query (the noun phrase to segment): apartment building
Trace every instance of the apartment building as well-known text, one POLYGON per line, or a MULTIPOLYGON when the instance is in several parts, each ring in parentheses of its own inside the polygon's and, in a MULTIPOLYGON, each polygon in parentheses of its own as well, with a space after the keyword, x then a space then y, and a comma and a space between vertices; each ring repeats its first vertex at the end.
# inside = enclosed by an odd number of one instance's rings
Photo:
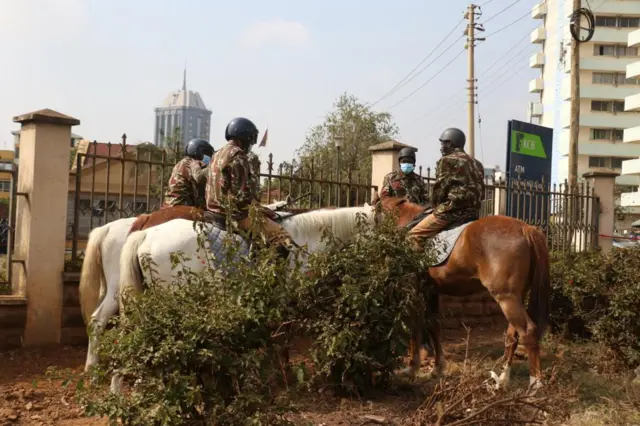
MULTIPOLYGON (((621 194, 621 205, 624 209, 634 211, 640 211, 640 189, 621 194)), ((629 146, 640 146, 640 125, 624 129, 623 142, 629 146)), ((622 165, 622 174, 625 176, 640 178, 640 158, 624 161, 622 165)), ((626 97, 625 102, 625 111, 640 113, 640 88, 638 88, 635 94, 626 97)), ((626 66, 626 79, 640 79, 640 56, 634 62, 626 66)), ((628 38, 628 49, 640 49, 640 29, 630 32, 628 38)))
MULTIPOLYGON (((640 144, 624 143, 626 129, 640 127, 640 112, 625 106, 625 98, 640 92, 640 73, 627 73, 627 67, 639 60, 639 46, 626 44, 630 33, 640 28, 640 0, 591 0, 590 5, 596 18, 596 26, 593 38, 589 42, 580 44, 580 106, 578 152, 578 176, 590 171, 611 171, 622 172, 623 161, 640 157, 640 144)), ((571 85, 571 37, 569 29, 572 0, 541 0, 532 10, 532 17, 541 23, 531 34, 531 42, 540 45, 540 50, 530 58, 530 66, 541 70, 540 76, 529 83, 529 91, 539 95, 539 100, 530 104, 530 120, 554 129, 552 181, 561 182, 568 178, 568 169, 571 85)), ((633 175, 622 175, 615 180, 619 186, 638 187, 640 177, 633 175)))

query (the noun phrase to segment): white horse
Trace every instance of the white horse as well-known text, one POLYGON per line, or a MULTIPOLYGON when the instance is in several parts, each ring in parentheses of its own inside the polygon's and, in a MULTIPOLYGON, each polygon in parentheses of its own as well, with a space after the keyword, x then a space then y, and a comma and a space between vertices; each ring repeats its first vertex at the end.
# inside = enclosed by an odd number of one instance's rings
MULTIPOLYGON (((89 235, 82 266, 79 287, 81 311, 86 325, 91 324, 100 333, 109 320, 118 312, 117 296, 119 291, 120 271, 120 255, 136 217, 119 219, 92 230, 89 235)), ((85 370, 95 363, 95 358, 91 355, 96 351, 90 342, 89 344, 85 370)), ((263 207, 274 210, 287 204, 287 201, 278 201, 263 207)))
MULTIPOLYGON (((143 279, 149 279, 139 267, 141 256, 148 257, 154 264, 154 279, 167 283, 171 283, 175 274, 170 257, 172 253, 181 252, 190 259, 183 266, 195 273, 202 272, 207 265, 198 259, 198 254, 203 249, 198 240, 198 231, 194 230, 193 221, 182 219, 175 219, 142 231, 138 231, 124 237, 127 242, 120 246, 121 236, 114 238, 114 247, 102 245, 102 264, 105 268, 99 268, 100 264, 92 263, 83 267, 83 278, 85 278, 84 270, 87 266, 87 274, 96 269, 105 274, 102 283, 106 282, 106 294, 100 305, 91 317, 92 337, 90 337, 85 371, 98 362, 96 351, 96 341, 108 322, 118 311, 119 306, 118 299, 119 291, 123 283, 134 288, 140 288, 143 279), (122 262, 115 263, 114 255, 122 262)), ((308 253, 326 248, 322 239, 323 228, 328 227, 336 238, 344 242, 350 242, 355 236, 357 217, 361 213, 369 225, 374 223, 375 210, 367 204, 363 206, 335 209, 325 209, 303 213, 283 219, 281 223, 298 245, 307 247, 308 253)), ((91 256, 87 248, 84 262, 95 262, 96 256, 91 256)), ((84 296, 80 300, 89 302, 98 296, 90 296, 85 288, 84 296)), ((207 258, 206 253, 202 253, 199 258, 207 258)), ((94 280, 98 277, 86 277, 94 280)), ((98 293, 94 287, 93 294, 98 293)))

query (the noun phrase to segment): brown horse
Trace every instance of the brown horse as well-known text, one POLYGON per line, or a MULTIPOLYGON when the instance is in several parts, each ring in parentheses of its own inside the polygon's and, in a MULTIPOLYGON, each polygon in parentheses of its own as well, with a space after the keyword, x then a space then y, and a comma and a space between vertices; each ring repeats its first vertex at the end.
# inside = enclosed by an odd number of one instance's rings
MULTIPOLYGON (((438 305, 438 295, 465 296, 480 292, 486 288, 501 308, 509 324, 506 335, 503 372, 497 380, 497 385, 507 385, 512 361, 520 338, 528 354, 530 377, 530 386, 542 386, 539 343, 549 322, 550 304, 550 269, 548 248, 545 235, 538 229, 519 220, 504 216, 489 216, 473 222, 463 230, 446 262, 428 269, 427 274, 432 296, 429 301, 430 310, 436 310, 438 305), (530 290, 529 305, 525 310, 524 299, 530 290)), ((381 200, 382 212, 395 212, 398 226, 405 227, 424 211, 424 207, 410 202, 405 199, 388 197, 381 200)), ((446 367, 440 335, 439 321, 427 321, 426 327, 435 349, 435 366, 431 374, 435 376, 442 375, 446 367)), ((415 327, 411 347, 412 357, 410 367, 403 372, 414 375, 420 367, 420 350, 423 328, 415 327)))

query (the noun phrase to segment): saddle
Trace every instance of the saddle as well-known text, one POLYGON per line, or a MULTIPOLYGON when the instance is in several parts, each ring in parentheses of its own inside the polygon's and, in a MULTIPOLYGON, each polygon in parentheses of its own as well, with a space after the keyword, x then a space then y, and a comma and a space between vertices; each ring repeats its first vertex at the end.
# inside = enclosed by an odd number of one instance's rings
MULTIPOLYGON (((428 207, 414 217, 405 227, 409 230, 413 229, 414 227, 430 214, 434 211, 432 207, 428 207)), ((447 231, 458 227, 470 222, 475 221, 472 219, 470 220, 457 220, 452 222, 445 227, 441 232, 447 231)))
MULTIPOLYGON (((205 211, 202 216, 202 220, 203 222, 212 224, 215 227, 223 231, 227 232, 227 218, 225 215, 209 211, 205 211)), ((273 218, 270 219, 277 223, 281 223, 285 219, 292 217, 300 213, 295 213, 283 211, 273 211, 273 218)))

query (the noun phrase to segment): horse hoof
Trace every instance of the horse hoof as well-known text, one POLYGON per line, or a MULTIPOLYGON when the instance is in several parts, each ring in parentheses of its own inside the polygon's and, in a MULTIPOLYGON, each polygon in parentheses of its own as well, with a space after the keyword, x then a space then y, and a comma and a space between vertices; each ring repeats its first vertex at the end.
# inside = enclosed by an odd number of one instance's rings
POLYGON ((542 378, 530 377, 530 381, 529 390, 532 393, 534 393, 540 389, 544 387, 544 385, 541 379, 542 378))

